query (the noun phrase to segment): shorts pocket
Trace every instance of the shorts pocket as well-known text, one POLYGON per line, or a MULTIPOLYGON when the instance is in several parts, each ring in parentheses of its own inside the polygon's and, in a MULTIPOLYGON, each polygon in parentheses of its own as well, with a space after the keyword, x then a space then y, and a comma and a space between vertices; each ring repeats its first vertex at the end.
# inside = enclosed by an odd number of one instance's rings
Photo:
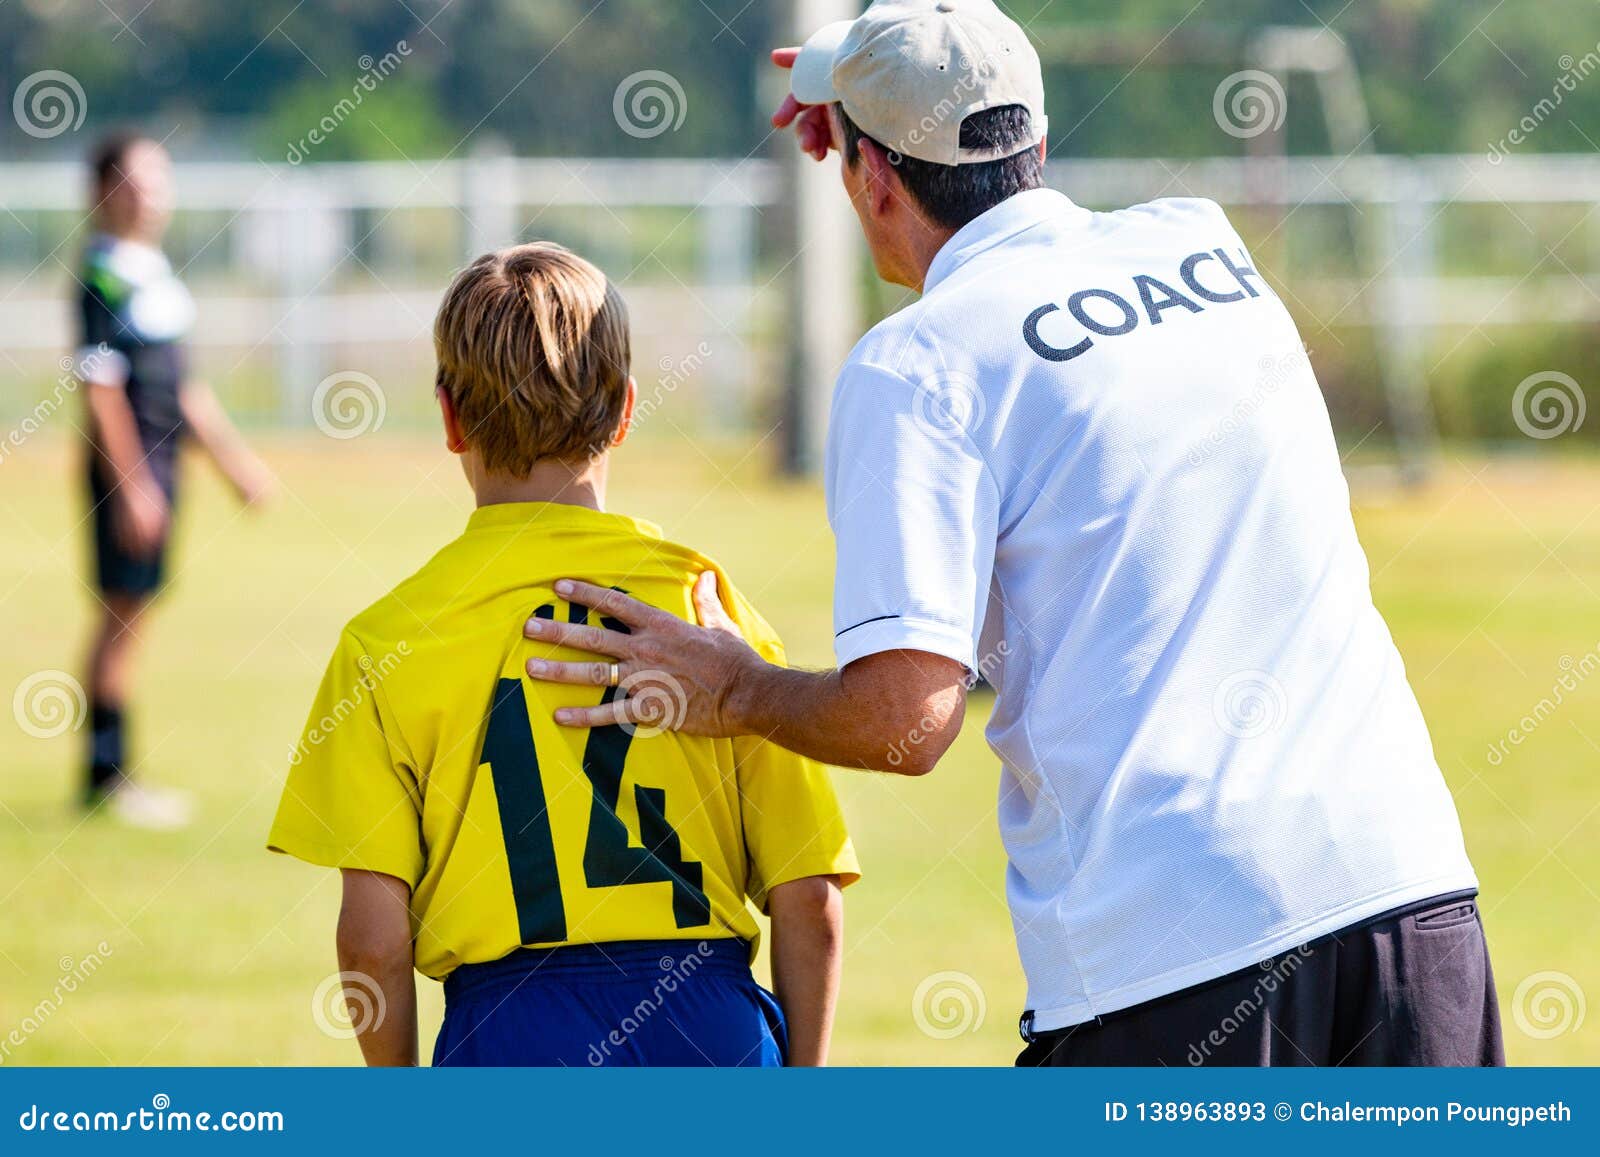
POLYGON ((1425 932, 1448 930, 1475 923, 1478 918, 1478 910, 1475 901, 1470 899, 1462 901, 1453 901, 1435 908, 1431 908, 1414 914, 1411 919, 1415 928, 1420 931, 1425 932))

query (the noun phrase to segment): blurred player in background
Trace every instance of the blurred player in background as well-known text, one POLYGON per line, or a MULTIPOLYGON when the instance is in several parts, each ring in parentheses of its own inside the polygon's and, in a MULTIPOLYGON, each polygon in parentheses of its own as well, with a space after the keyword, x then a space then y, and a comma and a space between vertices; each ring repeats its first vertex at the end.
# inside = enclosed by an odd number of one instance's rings
MULTIPOLYGON (((598 269, 557 245, 530 244, 481 257, 452 284, 436 321, 437 393, 450 450, 459 455, 478 504, 463 534, 346 627, 315 702, 269 838, 270 848, 344 871, 337 948, 347 988, 378 1015, 352 1017, 369 1064, 417 1063, 414 969, 445 983, 446 1014, 434 1051, 435 1065, 819 1065, 826 1060, 842 952, 842 886, 858 877, 856 859, 826 770, 759 737, 715 741, 627 726, 580 733, 554 725, 555 707, 594 703, 598 693, 529 683, 522 668, 529 656, 572 655, 523 639, 520 624, 528 615, 587 624, 591 609, 556 597, 550 584, 577 568, 675 615, 692 619, 694 578, 716 566, 643 522, 604 510, 609 451, 627 436, 635 403, 625 303, 598 269), (775 1003, 748 967, 759 932, 750 901, 772 916, 775 1003)), ((782 663, 782 647, 769 625, 724 582, 737 631, 768 660, 782 663)), ((643 696, 670 710, 680 688, 612 677, 599 701, 643 696)))
POLYGON ((124 740, 124 712, 129 698, 133 655, 148 604, 163 586, 166 556, 177 496, 177 454, 184 433, 193 434, 248 506, 261 502, 274 486, 270 472, 244 445, 207 386, 188 378, 184 342, 195 316, 193 301, 160 248, 172 207, 172 169, 167 152, 153 139, 123 132, 101 140, 90 156, 94 232, 86 247, 79 277, 81 322, 78 374, 87 385, 90 448, 88 473, 100 615, 90 655, 91 738, 84 801, 91 810, 102 806, 123 822, 147 828, 176 828, 188 820, 189 802, 183 794, 134 782, 124 740))

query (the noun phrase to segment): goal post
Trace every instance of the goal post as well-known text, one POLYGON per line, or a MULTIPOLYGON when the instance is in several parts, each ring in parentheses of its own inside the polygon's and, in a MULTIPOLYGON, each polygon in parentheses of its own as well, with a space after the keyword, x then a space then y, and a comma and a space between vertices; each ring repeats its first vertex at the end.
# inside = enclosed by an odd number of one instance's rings
MULTIPOLYGON (((782 432, 780 469, 788 476, 814 476, 821 468, 828 409, 834 377, 861 333, 860 279, 862 246, 858 223, 841 186, 836 153, 820 164, 800 152, 789 133, 780 133, 773 140, 790 194, 790 238, 792 258, 787 284, 782 432)), ((861 7, 852 0, 791 0, 788 30, 791 43, 798 44, 826 23, 856 17, 861 7)), ((774 86, 780 94, 787 86, 774 86)))

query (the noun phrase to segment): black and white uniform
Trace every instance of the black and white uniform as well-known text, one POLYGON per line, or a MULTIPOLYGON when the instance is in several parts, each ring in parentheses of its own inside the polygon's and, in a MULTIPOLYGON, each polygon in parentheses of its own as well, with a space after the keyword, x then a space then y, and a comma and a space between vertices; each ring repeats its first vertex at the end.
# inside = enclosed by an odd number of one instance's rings
MULTIPOLYGON (((92 238, 85 250, 80 278, 81 342, 77 357, 79 377, 93 389, 124 389, 137 425, 146 465, 170 503, 177 499, 177 454, 183 431, 180 391, 186 371, 185 341, 196 315, 192 298, 160 250, 140 243, 101 235, 92 238)), ((92 446, 88 470, 89 497, 92 505, 97 582, 103 592, 151 594, 162 584, 166 543, 148 559, 131 556, 119 544, 113 531, 115 479, 109 461, 92 446)))

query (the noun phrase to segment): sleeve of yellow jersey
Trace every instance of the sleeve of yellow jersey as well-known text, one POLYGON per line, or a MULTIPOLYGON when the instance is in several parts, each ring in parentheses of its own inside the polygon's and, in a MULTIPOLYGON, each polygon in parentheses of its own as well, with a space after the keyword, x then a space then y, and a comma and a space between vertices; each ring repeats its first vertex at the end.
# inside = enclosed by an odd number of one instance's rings
POLYGON ((377 670, 358 639, 347 630, 342 636, 319 689, 302 737, 291 754, 289 775, 269 837, 268 848, 322 866, 368 870, 395 876, 415 888, 423 873, 424 853, 420 822, 421 798, 412 760, 388 712, 377 670))
MULTIPOLYGON (((748 736, 733 740, 749 870, 748 892, 755 905, 765 914, 769 890, 783 883, 811 876, 838 875, 846 887, 860 878, 860 867, 827 767, 760 738, 748 736)), ((758 613, 719 574, 724 601, 748 642, 769 662, 785 664, 782 641, 758 613)))

